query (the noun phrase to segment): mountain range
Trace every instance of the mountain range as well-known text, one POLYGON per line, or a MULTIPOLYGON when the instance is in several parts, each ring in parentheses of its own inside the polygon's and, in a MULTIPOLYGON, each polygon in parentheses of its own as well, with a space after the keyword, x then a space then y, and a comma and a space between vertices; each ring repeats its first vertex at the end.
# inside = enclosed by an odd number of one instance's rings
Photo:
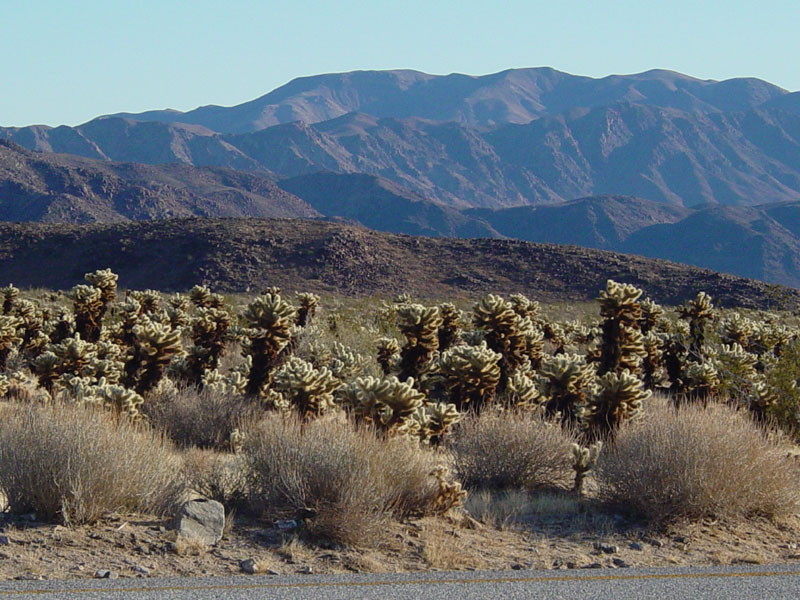
POLYGON ((460 75, 437 76, 413 71, 366 71, 299 78, 251 102, 232 107, 205 106, 185 113, 169 110, 103 116, 76 127, 0 127, 0 163, 0 219, 17 221, 98 222, 189 216, 329 218, 390 232, 432 236, 499 237, 577 245, 661 257, 797 287, 800 280, 800 96, 758 79, 702 80, 664 70, 595 79, 571 75, 547 68, 511 70, 479 77, 460 75))

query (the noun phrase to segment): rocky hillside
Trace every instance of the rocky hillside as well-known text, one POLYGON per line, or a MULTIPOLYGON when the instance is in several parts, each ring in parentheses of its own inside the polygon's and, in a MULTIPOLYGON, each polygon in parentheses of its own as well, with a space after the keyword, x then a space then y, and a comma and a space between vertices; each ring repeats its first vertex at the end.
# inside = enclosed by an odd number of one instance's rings
POLYGON ((81 281, 84 272, 107 267, 119 273, 121 286, 183 291, 196 284, 207 284, 224 291, 247 291, 277 285, 287 289, 360 295, 408 293, 424 297, 476 296, 488 292, 508 293, 518 291, 544 301, 593 299, 608 278, 637 284, 657 301, 673 305, 694 296, 700 290, 708 291, 721 305, 772 306, 779 300, 795 305, 800 298, 798 290, 779 290, 762 283, 663 261, 629 256, 603 251, 493 239, 466 240, 426 238, 379 233, 352 226, 322 222, 261 219, 192 219, 85 225, 0 224, 0 280, 18 285, 66 289, 81 281))
POLYGON ((310 218, 321 215, 303 201, 278 187, 271 179, 246 173, 223 169, 202 169, 180 164, 154 166, 138 164, 119 164, 64 155, 30 152, 15 144, 0 140, 0 221, 34 221, 67 223, 106 222, 189 216, 248 216, 310 218))

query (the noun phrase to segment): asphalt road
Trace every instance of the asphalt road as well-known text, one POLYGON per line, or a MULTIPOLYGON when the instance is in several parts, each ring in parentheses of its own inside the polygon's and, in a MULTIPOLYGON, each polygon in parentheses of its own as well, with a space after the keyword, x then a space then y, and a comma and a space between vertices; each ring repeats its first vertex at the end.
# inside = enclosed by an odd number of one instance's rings
POLYGON ((218 578, 197 578, 89 580, 69 581, 0 582, 0 599, 74 600, 105 599, 147 600, 154 599, 170 600, 209 599, 231 600, 274 598, 292 600, 324 598, 328 600, 361 599, 387 600, 404 598, 451 599, 501 598, 511 600, 526 598, 571 599, 620 599, 675 598, 704 599, 716 598, 735 599, 795 599, 800 597, 800 565, 775 565, 680 569, 608 569, 568 571, 434 572, 410 574, 348 575, 249 576, 218 578))

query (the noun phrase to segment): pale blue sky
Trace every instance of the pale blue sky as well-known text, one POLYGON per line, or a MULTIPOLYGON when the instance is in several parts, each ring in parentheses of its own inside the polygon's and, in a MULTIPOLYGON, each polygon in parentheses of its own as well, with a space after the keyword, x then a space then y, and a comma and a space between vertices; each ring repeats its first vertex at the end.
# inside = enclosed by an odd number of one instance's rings
POLYGON ((513 67, 544 66, 595 77, 664 67, 708 80, 753 75, 794 91, 800 90, 800 0, 652 0, 493 0, 372 2, 351 0, 327 1, 185 0, 0 0, 0 125, 79 124, 101 114, 162 108, 186 110, 205 104, 233 105, 255 98, 299 76, 362 69, 411 68, 438 74, 456 72, 481 75, 513 67))

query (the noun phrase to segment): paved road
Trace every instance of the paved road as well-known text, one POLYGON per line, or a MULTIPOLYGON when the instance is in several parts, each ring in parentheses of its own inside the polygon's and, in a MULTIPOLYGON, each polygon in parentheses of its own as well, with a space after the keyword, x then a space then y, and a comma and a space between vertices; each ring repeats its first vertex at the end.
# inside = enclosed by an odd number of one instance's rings
POLYGON ((291 600, 318 599, 367 599, 384 600, 410 598, 471 600, 481 598, 501 598, 512 600, 526 598, 571 599, 644 599, 648 598, 735 599, 795 599, 800 597, 800 565, 683 569, 653 569, 432 573, 392 575, 290 576, 262 576, 215 578, 131 579, 54 582, 0 582, 0 599, 73 600, 107 599, 144 600, 170 600, 209 599, 231 600, 278 598, 291 600))

